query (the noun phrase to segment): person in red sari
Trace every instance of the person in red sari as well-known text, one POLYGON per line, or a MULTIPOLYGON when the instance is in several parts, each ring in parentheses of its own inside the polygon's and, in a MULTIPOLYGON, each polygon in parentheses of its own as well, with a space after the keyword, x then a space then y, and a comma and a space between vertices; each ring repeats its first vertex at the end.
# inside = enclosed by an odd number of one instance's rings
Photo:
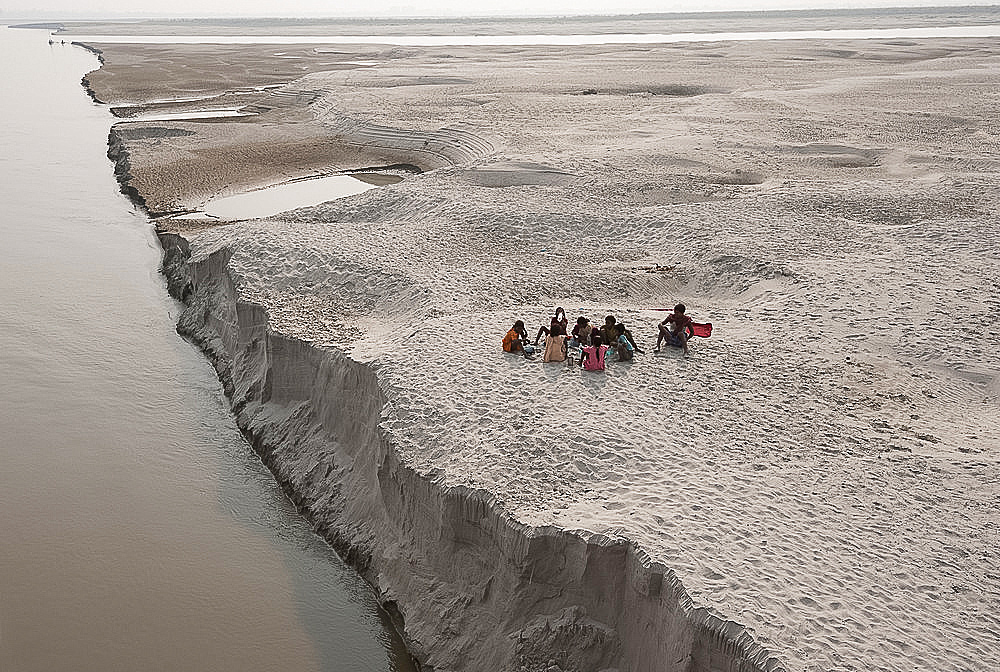
POLYGON ((564 309, 560 307, 555 308, 555 315, 551 318, 550 327, 541 326, 534 340, 534 345, 538 345, 540 339, 543 334, 547 336, 552 335, 557 327, 561 328, 561 332, 564 336, 567 332, 568 322, 564 309))

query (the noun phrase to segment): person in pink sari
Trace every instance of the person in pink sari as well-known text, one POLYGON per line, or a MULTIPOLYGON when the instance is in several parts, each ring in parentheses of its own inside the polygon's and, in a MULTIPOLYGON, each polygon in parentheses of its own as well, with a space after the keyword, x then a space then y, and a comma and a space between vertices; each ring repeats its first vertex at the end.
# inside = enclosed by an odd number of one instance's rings
POLYGON ((591 339, 591 345, 581 347, 581 365, 585 371, 604 371, 606 354, 609 348, 603 344, 599 334, 592 334, 591 339))

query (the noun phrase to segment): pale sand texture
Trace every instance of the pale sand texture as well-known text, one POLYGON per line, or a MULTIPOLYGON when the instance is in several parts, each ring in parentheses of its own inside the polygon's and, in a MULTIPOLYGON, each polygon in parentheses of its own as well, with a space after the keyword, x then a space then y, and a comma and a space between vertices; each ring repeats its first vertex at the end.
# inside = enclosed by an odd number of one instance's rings
MULTIPOLYGON (((495 493, 519 520, 628 537, 677 572, 694 601, 744 625, 792 670, 990 670, 1000 668, 1000 420, 998 207, 1000 47, 994 39, 908 42, 777 43, 558 48, 435 48, 396 50, 375 68, 314 72, 255 102, 268 112, 253 121, 167 124, 196 134, 127 140, 132 182, 155 210, 194 209, 209 195, 238 188, 231 175, 261 177, 402 161, 438 170, 277 220, 190 231, 194 262, 227 247, 239 298, 265 307, 276 332, 344 350, 376 370, 388 402, 385 425, 407 460, 419 470, 495 493), (628 323, 643 347, 652 348, 656 311, 681 299, 696 320, 715 323, 714 337, 693 343, 691 356, 645 354, 602 375, 503 355, 498 340, 517 317, 536 330, 556 304, 600 322, 609 311, 628 323), (323 151, 269 154, 274 139, 300 147, 322 138, 323 151)), ((105 46, 108 73, 141 47, 105 46)), ((239 69, 238 50, 216 46, 229 68, 239 69)))
POLYGON ((385 17, 379 18, 220 19, 154 20, 119 22, 71 22, 64 25, 63 36, 70 38, 77 35, 350 35, 519 35, 530 34, 563 35, 569 34, 702 33, 711 32, 889 28, 936 26, 979 25, 1000 22, 1000 10, 996 7, 944 7, 862 8, 839 10, 668 13, 596 16, 516 17, 413 19, 385 17))

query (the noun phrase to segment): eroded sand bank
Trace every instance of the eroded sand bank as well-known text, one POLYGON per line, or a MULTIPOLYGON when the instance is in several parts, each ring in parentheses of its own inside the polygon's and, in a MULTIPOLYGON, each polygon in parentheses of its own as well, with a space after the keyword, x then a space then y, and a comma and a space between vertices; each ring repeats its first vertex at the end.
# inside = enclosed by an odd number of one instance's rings
POLYGON ((173 283, 191 302, 182 324, 215 358, 242 421, 274 468, 334 538, 353 548, 386 599, 398 604, 417 655, 439 669, 544 669, 553 658, 565 669, 753 669, 780 664, 792 670, 989 670, 1000 665, 998 402, 1000 383, 995 347, 1000 338, 997 91, 1000 47, 994 40, 483 48, 337 47, 336 62, 316 47, 100 45, 107 63, 86 81, 99 99, 112 103, 197 95, 245 96, 255 117, 116 126, 111 145, 122 178, 154 213, 194 209, 211 197, 311 173, 404 163, 427 171, 396 184, 270 220, 214 227, 163 219, 159 228, 190 240, 190 277, 180 263, 173 283), (602 375, 503 356, 498 339, 517 317, 537 329, 555 304, 598 320, 613 312, 651 349, 658 309, 679 300, 717 329, 688 356, 645 354, 602 375), (590 544, 554 532, 561 529, 596 532, 590 544), (285 85, 251 95, 244 89, 280 83, 285 85))

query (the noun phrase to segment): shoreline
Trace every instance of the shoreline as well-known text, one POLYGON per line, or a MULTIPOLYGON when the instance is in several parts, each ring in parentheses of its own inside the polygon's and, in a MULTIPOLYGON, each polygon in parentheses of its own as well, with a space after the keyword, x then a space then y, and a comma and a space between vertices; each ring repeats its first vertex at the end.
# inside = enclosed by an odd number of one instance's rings
POLYGON ((224 44, 281 45, 298 46, 310 44, 353 46, 438 47, 492 46, 497 47, 540 46, 601 46, 616 45, 631 46, 648 45, 707 44, 733 42, 795 42, 806 43, 817 40, 846 41, 961 39, 995 38, 1000 36, 1000 24, 935 27, 846 29, 827 28, 817 30, 647 33, 526 34, 485 36, 480 34, 443 36, 433 35, 376 35, 354 36, 300 35, 237 36, 168 35, 164 36, 148 35, 127 36, 105 35, 89 35, 83 38, 89 41, 108 44, 224 44))

